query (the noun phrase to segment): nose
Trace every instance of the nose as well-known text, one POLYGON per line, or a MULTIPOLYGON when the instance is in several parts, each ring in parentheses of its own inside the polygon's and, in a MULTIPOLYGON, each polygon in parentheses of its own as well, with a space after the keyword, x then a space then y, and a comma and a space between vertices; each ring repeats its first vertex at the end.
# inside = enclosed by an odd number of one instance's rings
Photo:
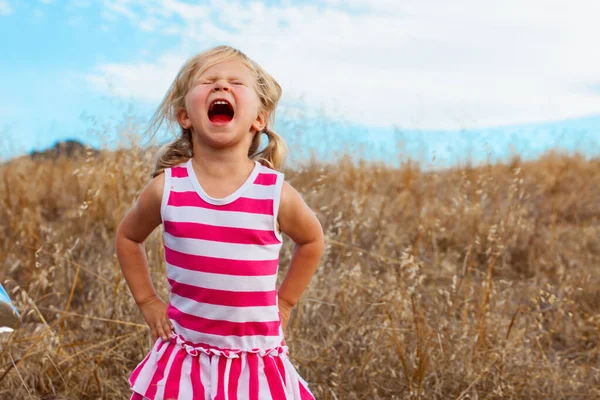
POLYGON ((229 85, 229 83, 222 81, 218 81, 214 83, 213 91, 223 91, 227 92, 231 91, 231 89, 229 85))

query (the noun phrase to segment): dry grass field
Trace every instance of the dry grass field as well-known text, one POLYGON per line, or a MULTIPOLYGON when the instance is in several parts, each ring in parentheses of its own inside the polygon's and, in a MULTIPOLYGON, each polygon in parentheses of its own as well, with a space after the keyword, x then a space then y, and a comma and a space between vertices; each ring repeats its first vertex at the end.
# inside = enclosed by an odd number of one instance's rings
MULTIPOLYGON (((315 161, 286 172, 287 180, 298 189, 320 218, 327 236, 327 248, 320 267, 291 320, 288 335, 292 361, 320 399, 600 399, 600 160, 549 153, 534 161, 525 162, 515 158, 510 163, 425 172, 414 162, 405 161, 399 168, 356 162, 345 156, 331 163, 315 161)), ((55 160, 23 158, 0 166, 0 278, 24 315, 15 332, 0 338, 0 399, 129 399, 128 374, 150 349, 151 337, 121 275, 112 242, 117 224, 149 177, 152 158, 129 150, 55 160)), ((155 231, 146 246, 156 288, 165 300, 168 295, 159 230, 155 231)), ((281 277, 285 272, 292 248, 287 239, 281 256, 281 277)))

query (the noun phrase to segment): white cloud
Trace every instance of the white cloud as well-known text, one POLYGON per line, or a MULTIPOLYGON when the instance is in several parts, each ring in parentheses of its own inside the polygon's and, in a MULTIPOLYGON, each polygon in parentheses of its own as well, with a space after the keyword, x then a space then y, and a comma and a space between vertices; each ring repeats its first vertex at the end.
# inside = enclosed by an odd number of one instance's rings
POLYGON ((0 0, 0 17, 3 16, 8 16, 14 13, 14 10, 8 0, 0 0))
POLYGON ((113 17, 127 18, 139 29, 174 35, 174 48, 154 61, 101 65, 88 77, 91 82, 106 90, 108 82, 114 95, 153 101, 159 101, 185 58, 212 45, 224 43, 240 48, 274 75, 284 88, 284 101, 300 97, 316 107, 336 111, 351 121, 375 125, 427 128, 460 128, 565 118, 600 112, 600 94, 593 89, 600 81, 600 54, 595 49, 600 30, 595 17, 600 14, 600 3, 595 0, 575 0, 570 2, 555 0, 509 0, 494 4, 472 0, 443 1, 439 0, 363 0, 329 1, 321 7, 293 2, 271 5, 260 2, 249 3, 213 1, 207 5, 194 5, 176 0, 145 2, 138 0, 105 0, 106 11, 113 17))

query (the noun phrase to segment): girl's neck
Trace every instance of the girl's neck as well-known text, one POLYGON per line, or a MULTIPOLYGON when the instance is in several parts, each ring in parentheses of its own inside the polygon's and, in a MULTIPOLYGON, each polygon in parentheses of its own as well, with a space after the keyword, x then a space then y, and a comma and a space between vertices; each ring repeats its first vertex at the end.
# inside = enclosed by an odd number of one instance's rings
POLYGON ((246 151, 242 148, 223 149, 218 151, 201 146, 194 146, 193 157, 192 161, 196 169, 204 174, 216 177, 229 175, 236 172, 245 172, 254 167, 254 162, 249 159, 246 151))

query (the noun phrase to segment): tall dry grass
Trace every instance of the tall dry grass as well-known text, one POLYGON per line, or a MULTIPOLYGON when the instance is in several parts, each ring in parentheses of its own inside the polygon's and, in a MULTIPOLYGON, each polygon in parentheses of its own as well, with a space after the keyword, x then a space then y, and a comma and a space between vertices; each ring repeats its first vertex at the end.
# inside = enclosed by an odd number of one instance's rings
MULTIPOLYGON (((292 359, 319 399, 591 399, 600 398, 600 161, 550 153, 535 161, 461 168, 425 173, 415 162, 407 162, 397 169, 352 161, 348 156, 330 164, 314 161, 287 174, 288 181, 301 192, 324 226, 328 245, 320 267, 293 315, 288 334, 292 359)), ((0 276, 24 315, 21 326, 0 341, 0 399, 128 399, 127 375, 149 350, 152 341, 119 270, 112 242, 118 222, 148 179, 151 157, 120 150, 76 159, 52 161, 19 160, 0 166, 0 276)), ((162 296, 168 296, 159 230, 146 242, 154 283, 162 296)), ((284 274, 292 250, 288 240, 282 251, 281 268, 284 274)))

